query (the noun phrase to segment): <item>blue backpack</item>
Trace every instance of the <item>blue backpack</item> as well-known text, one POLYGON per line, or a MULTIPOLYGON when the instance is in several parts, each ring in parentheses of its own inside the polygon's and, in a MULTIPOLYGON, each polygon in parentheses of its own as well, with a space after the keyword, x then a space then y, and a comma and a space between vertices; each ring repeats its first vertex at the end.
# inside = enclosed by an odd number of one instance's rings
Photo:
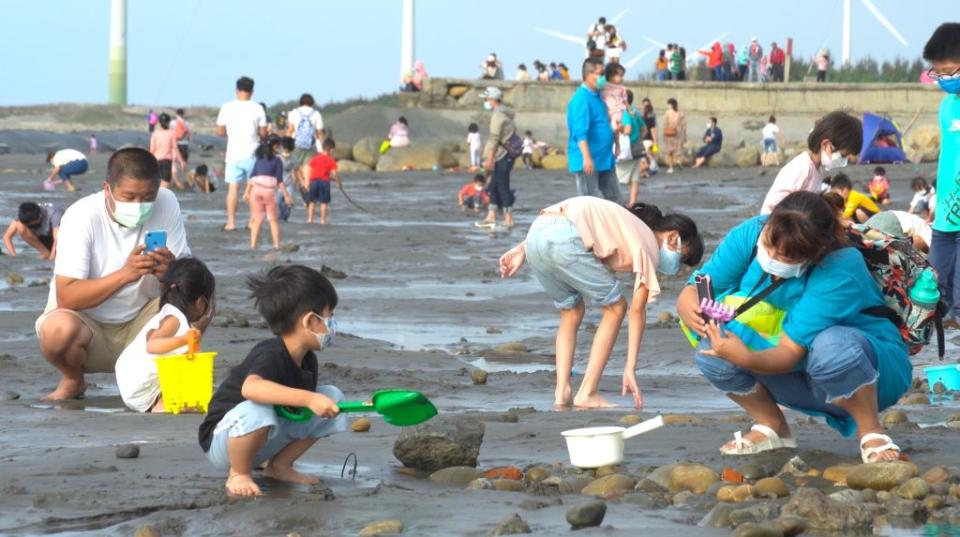
POLYGON ((312 113, 308 115, 304 115, 301 111, 301 117, 296 127, 294 135, 295 147, 302 149, 309 149, 313 147, 315 139, 315 129, 313 124, 310 120, 312 113))

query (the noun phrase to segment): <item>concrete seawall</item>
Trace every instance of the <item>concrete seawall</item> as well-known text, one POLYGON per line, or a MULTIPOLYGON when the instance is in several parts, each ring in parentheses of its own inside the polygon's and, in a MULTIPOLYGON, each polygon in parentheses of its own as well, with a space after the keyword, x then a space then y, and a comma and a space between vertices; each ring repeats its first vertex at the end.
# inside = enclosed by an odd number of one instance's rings
MULTIPOLYGON (((681 108, 688 111, 721 116, 755 116, 769 113, 800 116, 818 116, 842 108, 855 113, 870 112, 910 118, 919 111, 921 118, 935 117, 943 93, 934 86, 925 86, 917 83, 863 84, 799 83, 777 84, 695 82, 629 82, 625 85, 639 98, 649 97, 659 110, 671 96, 679 100, 681 108)), ((477 109, 480 105, 479 94, 485 86, 494 85, 504 90, 505 100, 519 112, 562 112, 580 82, 525 82, 430 78, 421 93, 401 94, 401 102, 408 107, 435 109, 477 109)))

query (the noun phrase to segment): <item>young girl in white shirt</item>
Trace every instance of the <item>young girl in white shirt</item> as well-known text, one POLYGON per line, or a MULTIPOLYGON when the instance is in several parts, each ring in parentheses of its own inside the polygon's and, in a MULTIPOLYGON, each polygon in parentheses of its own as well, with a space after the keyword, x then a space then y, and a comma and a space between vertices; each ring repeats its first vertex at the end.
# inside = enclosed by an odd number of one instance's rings
POLYGON ((481 164, 481 141, 479 131, 478 123, 471 123, 468 127, 468 134, 466 140, 468 146, 471 162, 470 172, 472 172, 479 168, 481 164))

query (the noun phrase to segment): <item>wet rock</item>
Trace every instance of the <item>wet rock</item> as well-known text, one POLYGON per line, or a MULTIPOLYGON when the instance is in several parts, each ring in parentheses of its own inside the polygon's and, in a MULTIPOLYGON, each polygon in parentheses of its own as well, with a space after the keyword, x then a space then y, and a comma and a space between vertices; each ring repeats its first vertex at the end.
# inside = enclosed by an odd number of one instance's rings
POLYGON ((896 489, 896 495, 902 498, 916 500, 921 500, 929 494, 929 485, 924 479, 917 477, 907 480, 896 489))
POLYGON ((833 501, 816 489, 804 487, 797 490, 781 510, 783 515, 800 517, 806 519, 810 529, 827 532, 850 532, 863 531, 872 527, 873 521, 873 515, 868 508, 861 504, 845 504, 833 501))
POLYGON ((790 491, 786 484, 781 478, 773 477, 760 479, 753 485, 753 494, 757 497, 766 497, 779 498, 788 496, 790 491))
POLYGON ((877 502, 886 502, 890 500, 893 496, 889 491, 876 491, 876 495, 875 495, 877 502))
POLYGON ((878 492, 871 489, 863 489, 859 491, 862 499, 864 502, 877 503, 877 496, 878 492))
POLYGON ((955 474, 948 468, 941 465, 931 467, 927 472, 922 475, 923 480, 930 484, 943 483, 950 479, 955 474))
POLYGON ((826 468, 823 472, 822 477, 837 484, 839 486, 846 486, 848 472, 857 465, 844 463, 842 464, 834 465, 826 468))
POLYGON ((280 246, 280 251, 283 253, 292 253, 296 252, 300 250, 300 245, 295 243, 285 243, 280 246))
POLYGON ((764 501, 741 507, 732 511, 729 518, 732 525, 737 527, 745 523, 755 523, 762 524, 779 516, 781 507, 780 504, 770 501, 764 501))
POLYGON ((489 479, 485 478, 477 478, 472 481, 467 485, 466 490, 494 490, 493 482, 489 479))
POLYGON ((344 279, 349 276, 344 272, 325 265, 321 265, 320 273, 324 276, 331 279, 344 279))
POLYGON ((733 526, 730 520, 730 513, 737 508, 733 504, 727 503, 718 503, 705 515, 697 525, 701 527, 718 528, 729 528, 733 526))
POLYGON ((476 466, 480 448, 485 431, 483 422, 473 417, 457 416, 440 416, 425 423, 412 427, 404 427, 394 445, 393 454, 404 466, 425 470, 437 470, 452 466, 476 466))
POLYGON ((960 413, 956 413, 949 416, 946 421, 947 423, 960 422, 960 413))
POLYGON ((929 405, 930 403, 929 395, 925 393, 911 393, 906 396, 901 400, 901 404, 910 405, 929 405))
POLYGON ((937 395, 941 395, 946 394, 948 390, 945 384, 940 381, 937 381, 932 388, 933 393, 937 395))
POLYGON ((742 476, 744 480, 753 481, 765 478, 771 475, 771 472, 761 465, 753 463, 749 463, 738 468, 737 470, 742 476))
POLYGON ((404 526, 402 521, 397 519, 383 519, 369 524, 359 531, 359 537, 372 537, 382 535, 401 534, 403 531, 404 526))
POLYGON ((494 528, 487 533, 487 537, 494 537, 506 535, 525 534, 531 533, 528 523, 522 519, 518 513, 513 513, 501 522, 494 528))
POLYGON ((501 467, 490 469, 483 473, 485 478, 492 479, 498 479, 523 480, 523 473, 520 468, 513 466, 501 467))
POLYGON ((24 277, 19 272, 15 272, 11 271, 6 274, 6 280, 9 285, 18 285, 24 283, 24 277))
POLYGON ((734 490, 738 488, 739 485, 724 485, 717 490, 715 496, 719 502, 723 502, 730 503, 735 502, 734 490))
POLYGON ((627 427, 638 424, 642 421, 642 417, 638 415, 626 415, 621 417, 618 421, 618 423, 627 427))
POLYGON ((898 424, 905 423, 909 421, 907 414, 900 410, 891 410, 883 414, 882 421, 885 427, 892 427, 898 424))
POLYGON ((134 537, 161 537, 162 533, 152 525, 148 524, 138 527, 134 534, 134 537))
POLYGON ((919 470, 913 463, 901 461, 891 461, 857 465, 847 473, 847 483, 850 488, 860 489, 867 488, 886 491, 892 489, 910 478, 917 476, 919 470))
POLYGON ((861 493, 852 489, 843 489, 829 494, 828 499, 841 503, 857 504, 862 503, 865 501, 861 493))
POLYGON ((733 533, 733 537, 783 537, 783 533, 778 529, 770 526, 757 524, 748 522, 738 526, 733 533))
POLYGON ((746 501, 754 496, 753 486, 748 484, 743 484, 734 487, 730 494, 733 502, 738 503, 746 501))
POLYGON ((525 480, 529 483, 538 483, 551 476, 551 472, 548 468, 542 467, 534 467, 527 470, 525 474, 525 480))
POLYGON ((492 482, 494 489, 499 491, 514 492, 519 492, 524 490, 524 486, 522 481, 510 479, 493 479, 492 482))
POLYGON ((4 401, 17 400, 21 397, 19 393, 13 391, 7 390, 3 390, 5 391, 0 391, 0 401, 4 401))
POLYGON ((494 326, 491 326, 486 328, 486 333, 489 334, 498 334, 502 333, 502 330, 494 326))
POLYGON ((673 463, 656 468, 649 474, 637 485, 637 490, 649 492, 668 491, 670 487, 670 476, 673 470, 677 467, 679 463, 673 463))
POLYGON ((887 516, 893 518, 904 520, 909 520, 913 522, 920 523, 925 521, 927 517, 927 512, 922 502, 917 500, 898 497, 894 497, 886 504, 887 516))
POLYGON ((930 495, 922 500, 922 503, 927 512, 933 512, 938 510, 942 508, 944 504, 944 498, 941 496, 934 495, 930 495))
POLYGON ((582 495, 604 498, 610 498, 622 495, 634 489, 635 483, 633 479, 625 475, 619 474, 613 474, 594 480, 581 490, 582 495))
POLYGON ((699 504, 704 503, 700 500, 704 499, 704 496, 698 495, 688 491, 683 491, 676 494, 670 499, 670 503, 674 506, 680 508, 696 508, 699 504))
POLYGON ((623 468, 617 465, 609 465, 605 466, 602 466, 596 469, 595 473, 595 477, 600 478, 620 473, 624 473, 623 468))
POLYGON ((455 466, 441 469, 431 474, 428 478, 435 483, 459 487, 465 487, 472 481, 483 476, 476 468, 465 466, 455 466))
POLYGON ((770 526, 781 530, 781 531, 785 537, 794 537, 803 533, 807 530, 808 525, 805 519, 793 516, 782 516, 773 520, 769 524, 770 526))
POLYGON ((140 450, 139 446, 132 444, 128 444, 117 447, 115 454, 118 459, 130 459, 139 458, 140 450))
POLYGON ((697 416, 681 414, 668 414, 663 416, 663 421, 665 425, 700 425, 704 423, 703 419, 697 416))
POLYGON ((488 377, 488 373, 484 370, 480 369, 475 369, 471 371, 471 377, 473 384, 478 385, 486 385, 488 377))
POLYGON ((559 498, 551 498, 547 499, 539 498, 526 498, 517 505, 526 510, 537 510, 561 504, 562 500, 559 498))
POLYGON ((510 342, 498 345, 493 348, 493 351, 500 354, 511 354, 524 353, 528 352, 528 348, 524 343, 517 341, 513 342, 510 342))
POLYGON ((806 462, 798 456, 794 456, 786 462, 777 475, 780 476, 785 476, 785 475, 798 477, 807 476, 810 469, 806 462))
POLYGON ((719 475, 711 468, 699 463, 682 463, 677 465, 670 471, 668 489, 671 493, 675 493, 685 490, 699 494, 704 494, 711 484, 719 480, 719 475))
POLYGON ((602 501, 593 501, 587 503, 576 505, 567 510, 566 515, 566 521, 575 529, 598 526, 601 524, 607 509, 606 503, 602 501))
POLYGON ((667 498, 663 494, 657 493, 635 492, 623 496, 620 501, 642 507, 642 508, 651 510, 664 508, 668 506, 667 498))
POLYGON ((353 421, 350 426, 353 432, 368 432, 371 427, 371 422, 369 418, 364 417, 353 421))
POLYGON ((547 478, 540 482, 535 489, 544 495, 560 495, 579 494, 593 479, 585 475, 579 476, 552 476, 547 478))

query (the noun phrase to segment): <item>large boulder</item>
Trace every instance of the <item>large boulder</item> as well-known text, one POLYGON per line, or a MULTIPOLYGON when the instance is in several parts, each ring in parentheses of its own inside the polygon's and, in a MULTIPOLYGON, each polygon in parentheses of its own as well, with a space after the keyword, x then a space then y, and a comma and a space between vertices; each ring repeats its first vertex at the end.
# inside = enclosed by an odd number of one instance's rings
POLYGON ((737 150, 730 148, 723 148, 721 151, 713 155, 708 162, 709 167, 720 168, 727 168, 737 166, 737 150))
POLYGON ((451 168, 458 165, 458 160, 445 144, 416 144, 400 148, 392 148, 379 158, 376 165, 376 170, 382 172, 393 172, 409 170, 430 170, 451 168))
POLYGON ((737 150, 735 156, 736 166, 740 168, 747 168, 757 166, 759 163, 759 156, 760 154, 758 148, 754 146, 750 146, 737 150))
POLYGON ((338 142, 333 151, 333 155, 334 159, 338 161, 345 160, 353 160, 353 152, 352 145, 347 144, 346 142, 342 143, 338 142))
POLYGON ((919 159, 923 162, 934 162, 938 160, 940 151, 940 129, 934 125, 919 125, 910 130, 903 142, 905 153, 908 160, 915 161, 919 159))
POLYGON ((338 160, 337 164, 339 172, 345 173, 366 172, 371 171, 371 167, 359 162, 351 160, 338 160))
POLYGON ((405 466, 417 469, 433 471, 454 466, 476 466, 480 448, 485 431, 484 423, 477 418, 458 416, 442 416, 417 426, 404 428, 395 443, 393 450, 394 456, 405 466))
POLYGON ((567 155, 553 154, 555 155, 549 155, 542 157, 541 162, 542 168, 548 170, 568 170, 568 160, 567 155))
POLYGON ((359 139, 352 149, 352 159, 368 166, 371 168, 375 168, 380 157, 379 148, 384 139, 374 136, 368 136, 359 139))

